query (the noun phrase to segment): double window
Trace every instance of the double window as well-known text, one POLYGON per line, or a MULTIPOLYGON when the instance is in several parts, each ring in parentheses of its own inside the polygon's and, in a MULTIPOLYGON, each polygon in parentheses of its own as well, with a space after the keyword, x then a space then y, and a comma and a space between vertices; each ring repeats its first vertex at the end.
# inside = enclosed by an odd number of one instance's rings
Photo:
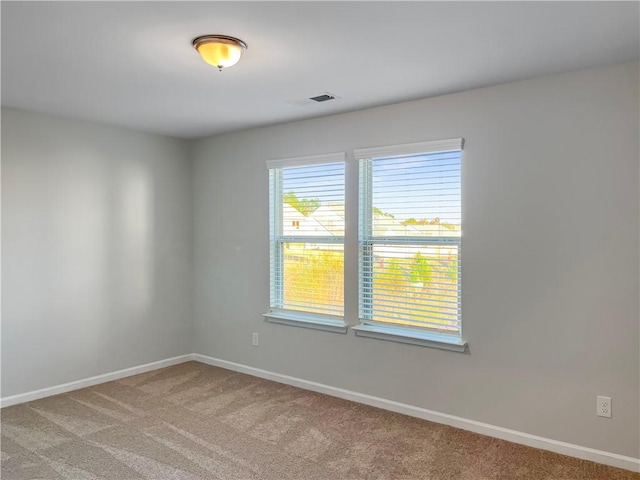
MULTIPOLYGON (((359 205, 357 225, 358 241, 359 323, 353 328, 357 335, 458 350, 463 350, 461 315, 461 161, 462 139, 449 140, 354 150, 354 156, 359 165, 359 205)), ((270 162, 271 250, 271 309, 267 317, 337 326, 346 331, 344 316, 344 217, 345 195, 344 157, 328 156, 270 162)))

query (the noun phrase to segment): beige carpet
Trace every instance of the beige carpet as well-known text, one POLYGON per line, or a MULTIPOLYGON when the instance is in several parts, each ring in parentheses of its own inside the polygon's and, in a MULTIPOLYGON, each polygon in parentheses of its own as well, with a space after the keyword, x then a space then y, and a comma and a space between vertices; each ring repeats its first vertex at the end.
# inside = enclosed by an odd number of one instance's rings
POLYGON ((469 479, 600 479, 605 480, 640 479, 637 474, 514 444, 198 363, 190 362, 183 364, 69 393, 3 409, 1 413, 2 439, 2 480, 35 479, 174 479, 178 480, 223 479, 469 479))

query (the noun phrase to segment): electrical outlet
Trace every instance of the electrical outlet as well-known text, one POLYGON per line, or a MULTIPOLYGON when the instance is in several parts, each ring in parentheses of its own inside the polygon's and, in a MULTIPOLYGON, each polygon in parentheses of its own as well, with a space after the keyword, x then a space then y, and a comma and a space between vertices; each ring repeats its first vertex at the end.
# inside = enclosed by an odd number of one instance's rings
POLYGON ((252 345, 254 346, 258 346, 259 342, 259 338, 258 333, 254 332, 253 334, 252 332, 252 345))
POLYGON ((597 396, 597 410, 596 412, 598 416, 603 417, 611 418, 612 414, 612 401, 611 397, 601 396, 597 396))

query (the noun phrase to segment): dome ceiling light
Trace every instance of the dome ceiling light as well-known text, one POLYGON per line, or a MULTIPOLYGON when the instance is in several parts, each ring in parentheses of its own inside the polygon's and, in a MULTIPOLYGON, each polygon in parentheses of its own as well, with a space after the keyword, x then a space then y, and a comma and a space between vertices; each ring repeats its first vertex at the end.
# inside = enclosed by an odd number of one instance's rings
POLYGON ((196 38, 192 41, 192 45, 198 52, 206 63, 216 67, 220 70, 233 66, 239 61, 242 54, 248 48, 246 43, 238 38, 222 35, 204 35, 196 38))

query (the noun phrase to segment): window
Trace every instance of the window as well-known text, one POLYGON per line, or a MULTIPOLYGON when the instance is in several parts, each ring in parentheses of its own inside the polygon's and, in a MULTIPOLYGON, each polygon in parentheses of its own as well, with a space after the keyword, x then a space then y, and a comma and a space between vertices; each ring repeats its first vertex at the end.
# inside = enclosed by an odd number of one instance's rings
POLYGON ((270 195, 270 311, 264 316, 271 321, 346 333, 344 310, 344 242, 345 220, 345 154, 341 153, 266 162, 269 169, 270 195))
POLYGON ((360 164, 359 267, 359 307, 360 325, 354 329, 358 335, 429 345, 434 342, 447 344, 449 349, 464 350, 466 345, 461 341, 461 161, 462 139, 358 150, 354 153, 360 164))

